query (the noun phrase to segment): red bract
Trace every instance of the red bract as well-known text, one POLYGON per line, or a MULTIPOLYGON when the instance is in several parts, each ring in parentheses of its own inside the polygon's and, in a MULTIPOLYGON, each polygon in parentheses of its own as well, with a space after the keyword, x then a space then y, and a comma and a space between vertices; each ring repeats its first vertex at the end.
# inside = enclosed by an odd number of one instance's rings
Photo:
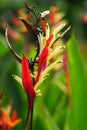
POLYGON ((42 19, 41 22, 42 29, 45 34, 46 31, 46 23, 45 19, 42 19))
POLYGON ((46 65, 47 58, 48 54, 48 48, 49 47, 45 46, 42 51, 38 61, 38 71, 36 79, 36 82, 34 83, 37 83, 39 79, 41 72, 41 71, 45 69, 46 65))
POLYGON ((33 88, 32 80, 31 80, 29 68, 28 63, 28 61, 24 55, 23 54, 22 63, 22 80, 23 86, 28 98, 29 102, 29 106, 32 107, 32 104, 35 96, 35 92, 33 88))
POLYGON ((39 79, 41 72, 42 71, 45 69, 48 55, 48 47, 53 37, 53 35, 52 35, 47 39, 46 44, 41 53, 38 60, 38 71, 36 79, 36 82, 34 83, 37 83, 39 79))
POLYGON ((48 38, 46 42, 46 46, 48 47, 53 37, 53 34, 51 34, 49 38, 48 38))
POLYGON ((12 112, 12 117, 10 117, 8 112, 3 108, 1 108, 0 111, 0 130, 12 130, 17 124, 21 122, 21 119, 17 119, 17 112, 16 111, 12 112))
POLYGON ((11 121, 14 122, 17 118, 17 112, 15 110, 12 112, 11 121))

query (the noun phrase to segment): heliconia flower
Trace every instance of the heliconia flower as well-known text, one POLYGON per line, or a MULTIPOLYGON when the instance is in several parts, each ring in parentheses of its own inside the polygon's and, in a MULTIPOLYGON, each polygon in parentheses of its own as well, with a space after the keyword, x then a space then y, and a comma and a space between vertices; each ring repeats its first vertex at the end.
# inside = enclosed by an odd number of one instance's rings
POLYGON ((0 108, 0 130, 12 130, 17 124, 21 122, 21 119, 17 119, 17 112, 15 111, 12 112, 12 114, 11 118, 7 110, 3 108, 0 108))
POLYGON ((38 81, 40 77, 42 70, 43 72, 46 67, 47 60, 48 56, 48 48, 51 41, 52 41, 53 35, 49 35, 51 36, 46 40, 46 44, 42 50, 39 57, 38 62, 38 70, 37 75, 35 79, 35 83, 33 85, 30 72, 29 68, 28 61, 24 55, 23 54, 22 61, 22 82, 23 86, 28 98, 30 107, 32 107, 32 104, 35 97, 35 93, 34 86, 38 81))
MULTIPOLYGON (((44 81, 47 76, 48 72, 54 68, 56 65, 58 69, 57 70, 61 68, 63 66, 62 61, 62 60, 59 60, 59 56, 62 55, 63 52, 65 48, 66 47, 62 45, 60 46, 55 42, 59 41, 57 40, 62 37, 70 28, 70 27, 66 29, 63 33, 60 34, 61 29, 65 27, 66 24, 64 23, 56 28, 52 34, 50 34, 50 29, 48 23, 46 23, 46 32, 44 37, 43 33, 39 33, 38 36, 38 40, 40 48, 40 52, 38 56, 38 58, 36 62, 38 67, 36 71, 36 68, 33 73, 34 75, 31 74, 28 61, 26 57, 23 54, 22 61, 22 81, 21 78, 15 75, 13 75, 14 79, 15 79, 20 83, 22 84, 20 85, 23 85, 26 95, 27 93, 28 100, 30 105, 28 106, 30 107, 29 110, 29 112, 32 107, 32 104, 36 95, 41 95, 40 90, 38 90, 38 88, 43 81, 44 81), (56 59, 52 62, 50 62, 52 58, 53 58, 56 57, 56 59), (55 44, 56 43, 56 46, 55 47, 51 47, 55 44), (33 77, 34 81, 34 83, 31 78, 33 77)), ((63 59, 63 57, 61 58, 63 59)))
MULTIPOLYGON (((63 60, 59 60, 59 54, 60 56, 65 48, 65 46, 61 46, 57 45, 56 48, 52 48, 52 47, 56 42, 59 38, 60 38, 67 32, 69 28, 64 32, 61 34, 59 34, 60 30, 66 25, 64 24, 63 24, 57 27, 55 31, 51 34, 50 33, 50 29, 48 23, 46 23, 45 30, 46 31, 42 33, 42 32, 37 33, 40 50, 39 51, 38 57, 36 59, 35 63, 33 67, 35 67, 35 64, 37 64, 37 70, 34 68, 33 74, 31 74, 30 66, 29 66, 30 64, 28 59, 27 61, 27 58, 23 55, 21 63, 22 63, 22 81, 20 77, 14 75, 13 77, 19 82, 21 83, 27 96, 28 100, 28 113, 26 121, 26 127, 27 125, 30 113, 32 109, 35 97, 36 96, 42 95, 41 94, 41 93, 39 89, 38 89, 40 85, 45 79, 47 76, 48 72, 54 68, 56 66, 58 66, 58 70, 59 69, 63 66, 62 61, 63 60), (55 62, 50 62, 53 57, 57 56, 55 57, 58 57, 53 61, 55 62)), ((24 24, 28 26, 26 27, 30 29, 30 27, 29 23, 28 23, 22 19, 21 19, 24 24)))
MULTIPOLYGON (((62 37, 69 29, 70 28, 66 29, 63 33, 59 32, 65 27, 65 23, 64 23, 59 26, 51 33, 49 32, 53 29, 50 30, 49 24, 47 23, 46 22, 44 17, 49 14, 49 11, 45 11, 41 13, 38 13, 38 16, 33 7, 27 5, 29 4, 25 3, 25 6, 29 12, 30 12, 35 16, 35 20, 34 23, 31 23, 29 22, 25 19, 21 17, 19 17, 19 18, 25 26, 28 31, 36 36, 37 36, 37 42, 38 40, 36 47, 37 51, 35 56, 34 59, 35 60, 29 60, 23 55, 22 59, 14 52, 8 40, 7 34, 7 30, 6 33, 6 38, 8 45, 9 48, 14 57, 22 64, 22 79, 19 77, 14 75, 13 77, 20 83, 21 83, 27 96, 28 100, 28 112, 26 120, 26 124, 25 128, 26 130, 28 126, 29 116, 30 118, 30 129, 32 129, 32 118, 33 106, 34 100, 36 96, 40 96, 41 94, 40 90, 38 89, 40 85, 45 79, 47 76, 49 71, 51 70, 56 66, 58 67, 57 71, 58 70, 63 66, 62 61, 63 57, 62 56, 60 60, 59 57, 62 53, 65 48, 65 46, 59 46, 57 43, 58 39, 62 37), (52 63, 51 60, 53 57, 54 59, 52 63), (30 115, 30 111, 31 113, 31 118, 30 115), (56 44, 55 46, 54 48, 54 44, 56 44), (55 56, 57 58, 54 58, 55 56), (39 26, 40 25, 42 26, 39 26)), ((52 25, 55 21, 55 11, 51 16, 53 18, 52 25)), ((14 122, 14 118, 12 118, 12 122, 14 122)), ((10 130, 9 128, 8 130, 10 130)))

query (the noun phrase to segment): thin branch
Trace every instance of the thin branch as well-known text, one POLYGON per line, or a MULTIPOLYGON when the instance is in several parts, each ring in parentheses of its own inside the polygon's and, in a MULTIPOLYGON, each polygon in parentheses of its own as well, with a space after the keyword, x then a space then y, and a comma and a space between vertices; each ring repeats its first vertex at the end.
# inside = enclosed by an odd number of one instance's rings
POLYGON ((38 23, 38 18, 34 10, 33 11, 34 7, 30 7, 26 2, 24 4, 27 9, 33 13, 36 19, 36 23, 38 23))
POLYGON ((53 45, 55 43, 61 38, 70 30, 71 26, 69 26, 63 33, 59 35, 55 41, 54 40, 53 45))
POLYGON ((33 124, 33 113, 34 105, 34 101, 32 107, 31 111, 30 124, 30 130, 32 130, 33 124))
POLYGON ((14 50, 12 48, 10 43, 8 39, 8 29, 6 27, 5 35, 6 41, 9 49, 11 53, 20 64, 22 61, 22 60, 18 55, 15 51, 14 53, 14 50))

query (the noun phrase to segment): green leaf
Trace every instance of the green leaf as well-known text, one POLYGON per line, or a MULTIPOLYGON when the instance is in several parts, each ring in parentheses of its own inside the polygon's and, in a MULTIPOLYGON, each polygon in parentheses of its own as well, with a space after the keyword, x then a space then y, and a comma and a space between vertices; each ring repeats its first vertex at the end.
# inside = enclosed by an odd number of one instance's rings
POLYGON ((84 72, 82 63, 79 51, 76 40, 75 39, 73 35, 69 41, 68 40, 67 49, 68 59, 69 67, 70 83, 70 105, 71 109, 70 114, 70 130, 87 130, 87 98, 86 87, 84 75, 84 72))
MULTIPOLYGON (((38 119, 37 123, 38 121, 43 123, 40 124, 42 124, 42 128, 44 128, 44 130, 60 130, 60 128, 59 127, 50 114, 47 108, 43 102, 42 100, 41 103, 39 99, 38 101, 40 102, 37 103, 37 107, 35 103, 35 105, 37 108, 37 113, 36 117, 37 117, 41 120, 39 121, 38 119)), ((36 127, 37 127, 37 126, 36 125, 36 127)))
POLYGON ((6 44, 5 39, 1 34, 0 36, 0 57, 2 57, 7 53, 8 49, 6 44))

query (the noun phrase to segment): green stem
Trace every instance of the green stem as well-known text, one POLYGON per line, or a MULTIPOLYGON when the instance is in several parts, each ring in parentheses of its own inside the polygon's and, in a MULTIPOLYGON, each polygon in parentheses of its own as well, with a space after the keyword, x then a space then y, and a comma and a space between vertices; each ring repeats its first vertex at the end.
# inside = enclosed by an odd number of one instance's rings
POLYGON ((30 111, 30 106, 28 104, 28 112, 26 121, 25 130, 27 130, 28 126, 29 119, 30 111))
POLYGON ((30 130, 32 130, 33 124, 33 113, 34 105, 34 101, 33 103, 31 112, 30 123, 30 130))
MULTIPOLYGON (((36 61, 36 59, 39 53, 40 49, 39 43, 37 41, 37 52, 35 57, 34 60, 32 68, 32 74, 34 75, 33 71, 34 73, 34 65, 36 61)), ((30 124, 30 130, 32 130, 33 122, 33 114, 34 104, 34 100, 33 102, 31 111, 30 124)), ((34 87, 34 83, 35 79, 33 77, 33 85, 34 87)))

